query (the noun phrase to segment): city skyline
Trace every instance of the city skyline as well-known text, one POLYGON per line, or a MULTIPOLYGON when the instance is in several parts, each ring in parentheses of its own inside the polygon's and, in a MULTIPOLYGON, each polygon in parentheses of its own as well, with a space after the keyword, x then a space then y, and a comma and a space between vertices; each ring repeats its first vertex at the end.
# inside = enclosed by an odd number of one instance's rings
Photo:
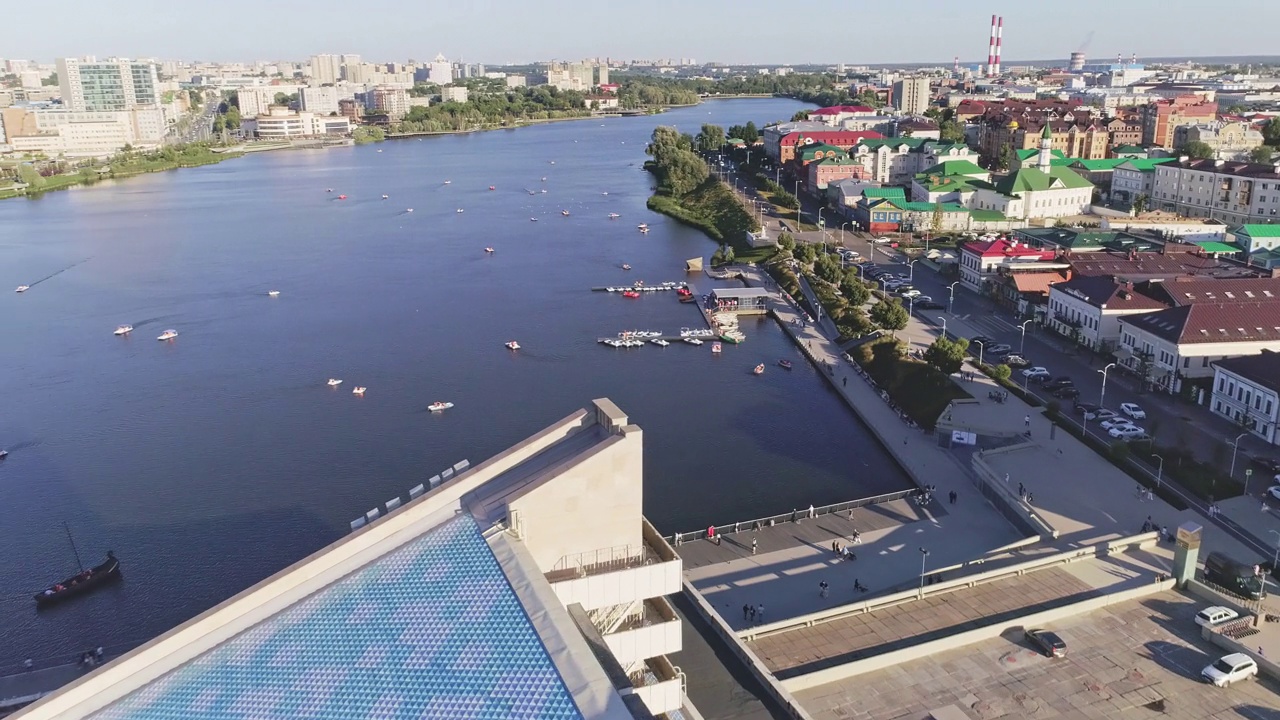
MULTIPOLYGON (((340 24, 323 0, 310 15, 229 0, 218 15, 200 17, 201 31, 194 34, 156 0, 143 0, 125 12, 87 7, 61 18, 56 33, 26 33, 7 42, 6 56, 48 62, 58 57, 109 56, 236 62, 286 59, 300 61, 319 53, 355 53, 385 61, 426 60, 440 52, 449 58, 500 65, 594 57, 622 59, 687 58, 731 64, 948 64, 956 57, 965 65, 985 62, 990 14, 1004 17, 1003 64, 1050 59, 1082 49, 1090 58, 1247 56, 1274 53, 1265 22, 1247 22, 1277 13, 1269 0, 1242 0, 1232 6, 1233 13, 1197 17, 1196 33, 1186 33, 1180 5, 1193 9, 1188 0, 1172 0, 1156 8, 1091 0, 1078 0, 1069 10, 1004 2, 960 8, 937 0, 922 0, 912 19, 891 7, 875 6, 858 9, 846 32, 830 31, 831 42, 799 43, 775 30, 777 23, 759 21, 777 7, 757 0, 733 3, 715 0, 688 6, 666 1, 639 6, 603 5, 575 0, 555 0, 535 5, 499 1, 482 8, 471 6, 426 7, 393 0, 379 14, 343 16, 340 24), (858 31, 859 26, 882 29, 880 33, 858 31), (256 22, 246 25, 241 19, 251 14, 256 22), (627 28, 625 36, 613 32, 613 28, 627 28)), ((35 6, 16 6, 9 15, 13 27, 36 27, 48 21, 35 6)), ((822 18, 826 2, 813 5, 814 18, 822 18)))

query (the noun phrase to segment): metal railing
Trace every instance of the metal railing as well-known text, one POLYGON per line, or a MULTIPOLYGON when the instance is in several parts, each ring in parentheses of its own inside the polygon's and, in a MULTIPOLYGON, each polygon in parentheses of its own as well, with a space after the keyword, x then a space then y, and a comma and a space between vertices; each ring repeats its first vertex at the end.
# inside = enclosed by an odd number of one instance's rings
POLYGON ((645 544, 609 547, 565 556, 556 562, 548 575, 558 575, 569 573, 582 577, 603 572, 608 572, 661 562, 657 553, 645 544))
POLYGON ((713 528, 715 536, 746 531, 754 531, 788 522, 799 522, 825 515, 837 514, 855 509, 916 496, 920 495, 922 491, 917 488, 910 489, 817 507, 809 507, 766 517, 714 526, 696 531, 676 533, 664 539, 675 545, 685 542, 707 539, 713 528))

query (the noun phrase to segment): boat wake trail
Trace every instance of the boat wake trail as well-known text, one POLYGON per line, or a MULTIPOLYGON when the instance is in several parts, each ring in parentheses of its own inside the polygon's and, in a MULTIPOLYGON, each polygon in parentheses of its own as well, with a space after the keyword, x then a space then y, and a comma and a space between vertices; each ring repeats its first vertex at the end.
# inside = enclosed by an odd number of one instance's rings
POLYGON ((91 256, 55 272, 34 282, 30 283, 30 287, 34 287, 39 284, 82 264, 92 259, 92 256, 91 256))

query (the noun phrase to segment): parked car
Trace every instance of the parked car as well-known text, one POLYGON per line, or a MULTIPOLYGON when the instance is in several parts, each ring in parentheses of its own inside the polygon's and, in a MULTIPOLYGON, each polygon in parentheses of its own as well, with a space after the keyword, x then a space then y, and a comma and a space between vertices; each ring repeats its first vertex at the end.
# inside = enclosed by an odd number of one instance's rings
POLYGON ((1051 393, 1057 390, 1068 387, 1074 387, 1074 382, 1069 378, 1056 378, 1043 383, 1044 390, 1051 393))
POLYGON ((1126 418, 1112 417, 1112 418, 1104 420, 1100 423, 1101 428, 1109 431, 1115 428, 1122 427, 1134 427, 1132 421, 1126 418))
POLYGON ((942 303, 931 300, 917 300, 915 303, 915 307, 920 309, 939 310, 945 309, 946 306, 942 303))
POLYGON ((1060 658, 1066 656, 1067 646, 1064 640, 1054 632, 1041 629, 1026 629, 1025 634, 1026 640, 1047 656, 1053 658, 1060 658))
POLYGON ((1099 410, 1099 406, 1089 403, 1076 402, 1074 405, 1074 409, 1090 419, 1094 419, 1091 413, 1095 413, 1099 410))
POLYGON ((970 342, 973 343, 980 342, 986 344, 991 344, 995 341, 993 339, 987 336, 983 335, 978 335, 970 338, 970 342))
POLYGON ((1080 391, 1076 388, 1072 386, 1068 386, 1059 388, 1051 393, 1054 398, 1075 400, 1081 395, 1080 391))
POLYGON ((1049 371, 1045 368, 1041 366, 1035 366, 1022 370, 1022 375, 1027 378, 1031 379, 1038 378, 1045 378, 1050 377, 1049 371))
POLYGON ((1021 356, 1016 354, 1011 354, 1003 358, 1002 363, 1012 368, 1021 367, 1025 367, 1029 365, 1029 362, 1021 356))
POLYGON ((1063 375, 1061 376, 1051 376, 1043 377, 1038 380, 1039 384, 1046 385, 1052 383, 1071 380, 1070 376, 1063 375))
POLYGON ((1145 411, 1138 405, 1134 403, 1121 403, 1120 408, 1121 412, 1133 419, 1145 419, 1146 417, 1145 411))
POLYGON ((1202 670, 1201 677, 1206 681, 1218 687, 1225 687, 1242 680, 1247 680, 1257 675, 1258 671, 1257 663, 1250 657, 1243 653, 1233 653, 1222 657, 1202 670))
POLYGON ((1112 428, 1108 431, 1109 437, 1125 440, 1138 440, 1146 438, 1146 434, 1144 429, 1133 425, 1121 426, 1112 428))
POLYGON ((1267 492, 1273 499, 1280 500, 1280 485, 1274 485, 1268 489, 1267 492))
POLYGON ((988 347, 987 352, 988 355, 1002 355, 1011 351, 1011 346, 1004 344, 996 344, 988 347))
POLYGON ((870 241, 876 244, 882 244, 891 243, 892 241, 889 237, 878 237, 870 241))
POLYGON ((1221 606, 1212 606, 1201 611, 1196 615, 1195 620, 1196 624, 1203 626, 1212 626, 1221 624, 1238 618, 1239 614, 1233 609, 1221 606))
POLYGON ((1118 417, 1118 413, 1109 409, 1101 408, 1091 417, 1086 418, 1089 419, 1095 419, 1104 421, 1113 419, 1118 417))
POLYGON ((908 298, 914 298, 919 297, 923 294, 920 291, 909 286, 899 290, 900 296, 905 299, 908 298))
POLYGON ((1204 577, 1206 581, 1222 587, 1234 594, 1247 599, 1260 600, 1264 594, 1263 577, 1257 573, 1258 566, 1252 563, 1240 562, 1218 551, 1214 551, 1207 554, 1204 566, 1204 577))

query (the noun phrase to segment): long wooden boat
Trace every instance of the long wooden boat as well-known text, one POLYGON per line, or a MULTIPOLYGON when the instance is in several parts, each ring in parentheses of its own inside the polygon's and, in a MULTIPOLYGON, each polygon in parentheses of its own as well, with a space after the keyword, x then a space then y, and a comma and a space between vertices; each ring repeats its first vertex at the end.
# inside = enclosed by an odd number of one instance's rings
POLYGON ((57 583, 36 594, 34 598, 39 608, 50 606, 70 598, 85 594, 121 578, 120 564, 113 552, 108 551, 107 558, 103 563, 57 583))

